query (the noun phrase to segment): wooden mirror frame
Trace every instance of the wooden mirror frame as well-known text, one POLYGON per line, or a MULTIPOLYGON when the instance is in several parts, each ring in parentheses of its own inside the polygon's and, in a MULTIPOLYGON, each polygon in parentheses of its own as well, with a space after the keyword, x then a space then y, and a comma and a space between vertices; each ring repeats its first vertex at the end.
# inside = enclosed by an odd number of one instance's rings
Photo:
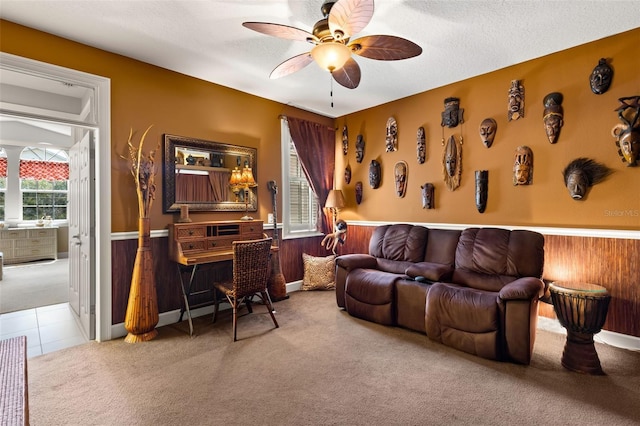
MULTIPOLYGON (((188 205, 191 211, 214 211, 237 212, 245 211, 245 202, 228 201, 208 202, 186 202, 176 203, 176 184, 175 180, 176 160, 176 147, 184 147, 190 149, 235 155, 249 160, 249 165, 252 169, 255 180, 258 182, 257 171, 257 149, 180 136, 165 134, 164 138, 163 163, 163 209, 165 213, 179 212, 182 205, 188 205)), ((257 197, 257 188, 248 188, 252 194, 249 198, 248 211, 257 211, 258 202, 257 197)))

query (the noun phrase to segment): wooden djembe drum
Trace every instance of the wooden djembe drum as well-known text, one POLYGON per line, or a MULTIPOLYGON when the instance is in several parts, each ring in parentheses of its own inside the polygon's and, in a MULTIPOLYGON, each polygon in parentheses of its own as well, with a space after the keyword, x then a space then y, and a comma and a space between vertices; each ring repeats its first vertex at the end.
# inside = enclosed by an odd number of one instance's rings
POLYGON ((594 344, 593 336, 600 331, 606 319, 610 297, 608 291, 603 287, 592 284, 552 283, 549 288, 555 312, 561 324, 567 331, 567 338, 562 357, 562 365, 569 370, 591 374, 604 374, 594 344))

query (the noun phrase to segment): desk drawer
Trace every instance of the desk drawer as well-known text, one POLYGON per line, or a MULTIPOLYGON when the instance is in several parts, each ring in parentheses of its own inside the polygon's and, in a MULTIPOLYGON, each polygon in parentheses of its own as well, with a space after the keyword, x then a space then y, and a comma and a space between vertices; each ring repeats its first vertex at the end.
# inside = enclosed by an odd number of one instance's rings
POLYGON ((249 235, 258 234, 260 239, 262 235, 263 228, 261 224, 260 225, 255 223, 247 223, 245 224, 241 224, 241 234, 244 240, 245 239, 256 239, 254 238, 247 238, 249 235))
POLYGON ((10 229, 12 230, 8 230, 0 232, 0 238, 5 239, 11 239, 26 238, 27 236, 27 230, 25 229, 10 229))
POLYGON ((205 241, 203 240, 199 240, 195 241, 186 241, 180 242, 180 244, 181 248, 184 253, 187 253, 191 251, 204 251, 205 249, 205 241))
POLYGON ((176 236, 178 240, 194 238, 204 238, 206 234, 206 227, 202 226, 195 225, 193 226, 181 227, 177 229, 176 236))
POLYGON ((51 238, 55 237, 56 229, 29 229, 28 232, 28 237, 31 238, 51 238))
POLYGON ((34 238, 32 239, 20 239, 15 241, 15 248, 27 248, 36 247, 40 248, 45 247, 56 247, 56 238, 34 238))
POLYGON ((211 239, 207 241, 207 250, 231 250, 233 241, 237 240, 237 237, 228 237, 224 238, 219 238, 211 239))

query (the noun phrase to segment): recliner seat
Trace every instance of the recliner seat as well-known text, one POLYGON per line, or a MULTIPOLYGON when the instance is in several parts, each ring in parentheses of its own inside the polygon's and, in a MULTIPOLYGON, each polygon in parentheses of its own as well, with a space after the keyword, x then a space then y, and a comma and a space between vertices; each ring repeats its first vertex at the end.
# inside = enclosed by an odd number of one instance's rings
POLYGON ((544 284, 541 280, 544 260, 544 238, 540 233, 524 230, 510 230, 494 228, 469 228, 462 231, 437 229, 405 224, 384 225, 375 229, 370 240, 368 254, 352 254, 339 256, 336 260, 336 300, 338 305, 354 316, 381 324, 402 326, 426 334, 430 339, 485 358, 529 364, 535 339, 538 302, 544 293, 544 284))

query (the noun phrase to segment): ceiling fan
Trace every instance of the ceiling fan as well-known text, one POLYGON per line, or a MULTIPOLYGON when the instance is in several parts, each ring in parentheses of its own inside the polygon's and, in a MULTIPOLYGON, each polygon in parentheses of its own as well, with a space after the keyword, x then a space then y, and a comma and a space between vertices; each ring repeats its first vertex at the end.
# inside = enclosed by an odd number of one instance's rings
POLYGON ((351 89, 358 87, 361 77, 360 67, 351 54, 355 54, 367 58, 385 61, 406 59, 420 55, 423 49, 413 42, 397 36, 379 35, 363 36, 350 42, 352 35, 362 30, 371 20, 374 10, 374 0, 325 0, 320 8, 324 18, 315 23, 312 32, 285 25, 261 22, 243 22, 243 27, 268 35, 285 39, 309 42, 315 46, 310 51, 290 58, 278 65, 269 76, 273 79, 282 77, 300 70, 315 60, 320 67, 330 72, 334 80, 344 87, 351 89))

